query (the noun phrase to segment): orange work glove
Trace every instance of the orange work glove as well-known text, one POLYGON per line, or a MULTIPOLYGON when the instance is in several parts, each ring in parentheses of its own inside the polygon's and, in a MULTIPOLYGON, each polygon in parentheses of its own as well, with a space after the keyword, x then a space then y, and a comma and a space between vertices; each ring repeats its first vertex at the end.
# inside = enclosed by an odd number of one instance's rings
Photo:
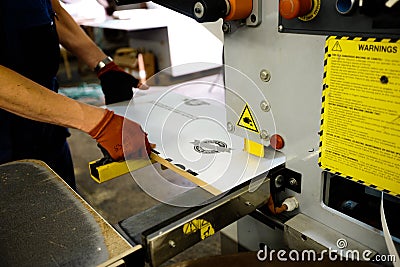
POLYGON ((113 160, 118 161, 125 159, 146 158, 150 155, 152 148, 147 138, 147 134, 144 132, 139 124, 116 114, 112 111, 106 109, 106 113, 100 122, 89 133, 99 144, 103 148, 109 153, 113 160), (122 132, 123 126, 124 124, 126 134, 123 141, 122 138, 122 132))

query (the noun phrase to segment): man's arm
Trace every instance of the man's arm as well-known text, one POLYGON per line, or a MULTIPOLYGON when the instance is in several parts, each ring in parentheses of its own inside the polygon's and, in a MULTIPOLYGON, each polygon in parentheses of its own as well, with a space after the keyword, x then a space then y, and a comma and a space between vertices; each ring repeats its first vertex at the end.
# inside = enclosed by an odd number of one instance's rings
POLYGON ((52 0, 52 5, 55 12, 57 16, 55 20, 56 25, 61 45, 77 57, 83 61, 92 69, 102 60, 106 58, 107 56, 90 38, 81 28, 75 21, 67 11, 63 8, 58 0, 52 0))
POLYGON ((140 125, 134 122, 116 114, 109 110, 89 105, 53 92, 17 73, 5 67, 0 65, 0 108, 29 119, 77 129, 84 131, 94 138, 104 148, 105 148, 114 160, 121 160, 125 158, 142 158, 146 157, 150 154, 151 146, 147 139, 147 135, 142 129, 140 125), (127 133, 130 133, 125 137, 123 149, 122 135, 123 127, 125 127, 127 133))
MULTIPOLYGON (((57 32, 59 36, 60 42, 66 49, 87 64, 92 69, 94 69, 100 61, 106 59, 106 55, 89 37, 81 28, 64 8, 60 4, 59 0, 52 0, 53 8, 57 15, 55 21, 57 28, 57 32)), ((98 78, 100 79, 102 90, 105 96, 105 100, 106 104, 110 104, 123 101, 130 100, 133 95, 132 88, 148 89, 148 87, 140 82, 130 74, 129 74, 119 67, 114 62, 110 62, 99 71, 97 73, 98 78)))
POLYGON ((6 110, 26 118, 81 130, 87 133, 94 128, 105 114, 105 110, 101 108, 82 103, 51 91, 15 72, 5 67, 0 65, 0 107, 6 110))

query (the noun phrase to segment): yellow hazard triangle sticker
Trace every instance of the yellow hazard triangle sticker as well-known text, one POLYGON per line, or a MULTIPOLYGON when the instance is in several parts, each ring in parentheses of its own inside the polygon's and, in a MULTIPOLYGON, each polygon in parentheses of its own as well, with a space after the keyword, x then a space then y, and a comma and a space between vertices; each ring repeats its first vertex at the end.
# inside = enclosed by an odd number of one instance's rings
POLYGON ((332 48, 331 51, 340 52, 342 52, 342 49, 340 45, 339 41, 336 41, 336 42, 332 48))
POLYGON ((256 123, 253 116, 247 103, 246 103, 239 120, 237 123, 237 126, 239 126, 251 131, 258 133, 259 133, 256 123))

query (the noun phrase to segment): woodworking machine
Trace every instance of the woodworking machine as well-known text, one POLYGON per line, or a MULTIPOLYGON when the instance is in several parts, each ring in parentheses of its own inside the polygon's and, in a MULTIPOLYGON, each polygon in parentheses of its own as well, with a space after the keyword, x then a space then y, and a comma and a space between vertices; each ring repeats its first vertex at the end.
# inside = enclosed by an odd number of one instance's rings
MULTIPOLYGON (((382 229, 381 200, 392 239, 398 245, 400 234, 396 212, 400 206, 399 156, 400 152, 400 97, 400 5, 399 1, 373 0, 356 1, 352 0, 291 0, 269 1, 256 0, 210 1, 202 0, 180 1, 154 1, 203 23, 222 19, 224 36, 224 63, 223 70, 226 114, 224 127, 230 136, 238 136, 244 139, 243 150, 255 157, 268 158, 270 148, 277 152, 274 157, 283 160, 269 166, 264 174, 256 174, 262 185, 251 191, 253 180, 242 183, 232 188, 222 198, 188 215, 184 221, 203 220, 212 225, 215 231, 219 230, 242 249, 256 251, 263 247, 302 250, 313 249, 319 253, 325 249, 355 252, 371 251, 371 258, 389 254, 382 229), (293 196, 298 200, 293 211, 277 212, 277 208, 292 206, 282 202, 293 196), (219 201, 224 202, 227 198, 237 204, 221 211, 219 201), (262 196, 259 200, 249 199, 250 195, 262 196)), ((160 255, 173 255, 194 243, 193 239, 176 232, 174 227, 185 224, 176 219, 161 231, 157 228, 141 236, 151 261, 157 266, 160 255)), ((133 218, 121 222, 122 228, 129 233, 134 222, 133 218)), ((116 0, 118 4, 137 2, 130 0, 116 0)), ((193 196, 194 192, 188 191, 186 195, 193 196)), ((204 236, 198 235, 200 241, 204 236)))
MULTIPOLYGON (((199 79, 196 84, 190 83, 171 86, 160 92, 152 92, 126 103, 110 106, 114 111, 141 123, 149 135, 150 142, 157 143, 149 161, 138 165, 132 162, 116 168, 123 172, 134 171, 152 163, 171 169, 197 186, 183 190, 172 187, 173 196, 159 197, 164 203, 122 221, 114 227, 136 250, 149 265, 156 266, 221 230, 222 247, 231 248, 230 252, 251 251, 265 254, 267 250, 312 251, 319 255, 325 251, 334 251, 345 258, 370 262, 385 258, 380 263, 390 264, 393 251, 386 241, 391 240, 397 248, 400 240, 399 218, 396 214, 400 207, 400 0, 382 0, 158 0, 154 2, 192 18, 200 23, 221 21, 224 38, 222 81, 216 85, 224 90, 223 102, 203 96, 189 97, 181 93, 186 87, 197 88, 215 86, 209 80, 199 79), (385 232, 382 225, 387 225, 390 233, 385 232)), ((97 162, 92 171, 96 173, 99 183, 120 174, 103 171, 109 165, 97 162), (106 175, 100 180, 98 172, 106 175)), ((129 257, 123 255, 105 263, 129 262, 129 257)), ((118 5, 137 3, 141 0, 116 0, 118 5)), ((145 189, 144 179, 135 179, 145 189)))

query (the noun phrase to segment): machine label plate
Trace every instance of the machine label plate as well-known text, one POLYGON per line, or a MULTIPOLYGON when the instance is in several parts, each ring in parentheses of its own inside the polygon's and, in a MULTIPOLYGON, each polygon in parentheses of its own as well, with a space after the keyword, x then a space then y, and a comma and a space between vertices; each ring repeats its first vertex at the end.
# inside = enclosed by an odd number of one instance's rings
POLYGON ((333 37, 327 39, 325 48, 323 97, 322 102, 320 156, 319 163, 322 168, 342 176, 394 195, 400 196, 400 40, 367 38, 333 37))

